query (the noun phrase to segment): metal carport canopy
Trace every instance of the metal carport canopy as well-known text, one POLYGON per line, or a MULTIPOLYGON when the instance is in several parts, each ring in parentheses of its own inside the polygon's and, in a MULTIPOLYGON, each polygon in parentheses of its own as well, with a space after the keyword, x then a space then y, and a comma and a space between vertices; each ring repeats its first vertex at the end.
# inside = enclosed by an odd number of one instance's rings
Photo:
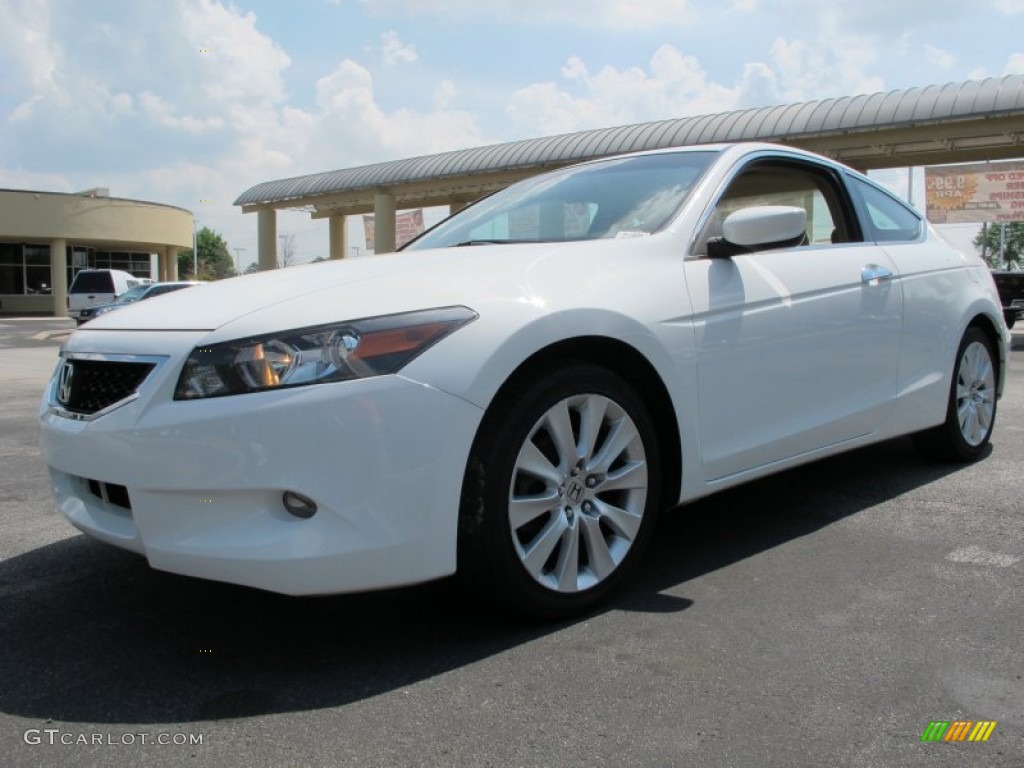
POLYGON ((713 142, 771 141, 816 151, 863 170, 881 168, 1015 158, 1024 154, 1024 74, 995 78, 708 115, 688 117, 593 130, 454 151, 260 183, 243 192, 234 203, 247 212, 278 209, 309 210, 315 218, 373 212, 376 194, 388 192, 398 209, 467 202, 539 172, 575 162, 625 152, 713 142))

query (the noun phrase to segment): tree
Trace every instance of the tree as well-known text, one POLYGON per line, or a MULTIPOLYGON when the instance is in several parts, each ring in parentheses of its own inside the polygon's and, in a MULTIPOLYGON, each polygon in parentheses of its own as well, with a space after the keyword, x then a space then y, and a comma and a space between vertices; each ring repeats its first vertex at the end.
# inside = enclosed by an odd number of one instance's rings
POLYGON ((1007 267, 1011 269, 1020 269, 1024 260, 1024 221, 1002 223, 992 223, 981 229, 972 243, 980 250, 984 250, 986 260, 992 268, 1004 269, 1004 259, 1007 267), (1001 232, 1005 225, 1005 235, 1001 232), (1001 245, 1003 258, 1000 258, 1001 245))
POLYGON ((193 254, 192 249, 181 251, 178 256, 178 269, 180 279, 215 280, 235 276, 234 262, 226 242, 221 235, 205 226, 197 232, 199 276, 193 274, 193 254))
POLYGON ((280 244, 280 248, 278 256, 278 268, 284 268, 294 265, 296 256, 295 249, 295 234, 279 235, 280 244))

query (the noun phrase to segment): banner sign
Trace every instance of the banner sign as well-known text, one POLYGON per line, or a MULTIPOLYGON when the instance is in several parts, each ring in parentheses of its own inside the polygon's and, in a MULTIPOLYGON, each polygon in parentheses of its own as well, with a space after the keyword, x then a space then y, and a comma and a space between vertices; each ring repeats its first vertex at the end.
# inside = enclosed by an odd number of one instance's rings
POLYGON ((964 223, 1024 221, 1024 163, 985 163, 925 168, 927 217, 933 223, 964 223))

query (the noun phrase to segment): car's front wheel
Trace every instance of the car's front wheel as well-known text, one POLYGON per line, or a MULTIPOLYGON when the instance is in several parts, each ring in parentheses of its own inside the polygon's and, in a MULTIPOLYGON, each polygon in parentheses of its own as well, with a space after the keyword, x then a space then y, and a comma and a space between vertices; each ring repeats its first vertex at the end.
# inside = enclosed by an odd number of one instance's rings
POLYGON ((494 597, 519 612, 546 618, 570 615, 588 609, 604 598, 624 579, 641 555, 651 534, 659 503, 658 441, 650 414, 642 399, 623 379, 608 370, 586 363, 575 363, 516 386, 492 407, 477 439, 467 470, 460 513, 459 568, 479 593, 494 597))
POLYGON ((936 427, 915 435, 915 443, 925 454, 942 460, 958 462, 974 461, 982 456, 989 442, 996 416, 996 384, 998 376, 998 364, 994 346, 989 337, 977 327, 970 327, 965 333, 958 348, 952 378, 945 421, 936 427))

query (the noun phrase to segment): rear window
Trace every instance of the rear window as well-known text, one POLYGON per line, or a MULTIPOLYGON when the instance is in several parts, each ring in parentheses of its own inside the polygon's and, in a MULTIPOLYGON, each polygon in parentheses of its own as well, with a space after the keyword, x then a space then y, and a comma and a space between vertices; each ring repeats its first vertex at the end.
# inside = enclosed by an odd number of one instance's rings
POLYGON ((109 272, 97 271, 99 272, 82 272, 78 273, 73 282, 70 293, 114 293, 113 283, 112 278, 109 272))
POLYGON ((147 294, 147 298, 179 290, 188 287, 187 285, 160 285, 150 288, 147 294))

